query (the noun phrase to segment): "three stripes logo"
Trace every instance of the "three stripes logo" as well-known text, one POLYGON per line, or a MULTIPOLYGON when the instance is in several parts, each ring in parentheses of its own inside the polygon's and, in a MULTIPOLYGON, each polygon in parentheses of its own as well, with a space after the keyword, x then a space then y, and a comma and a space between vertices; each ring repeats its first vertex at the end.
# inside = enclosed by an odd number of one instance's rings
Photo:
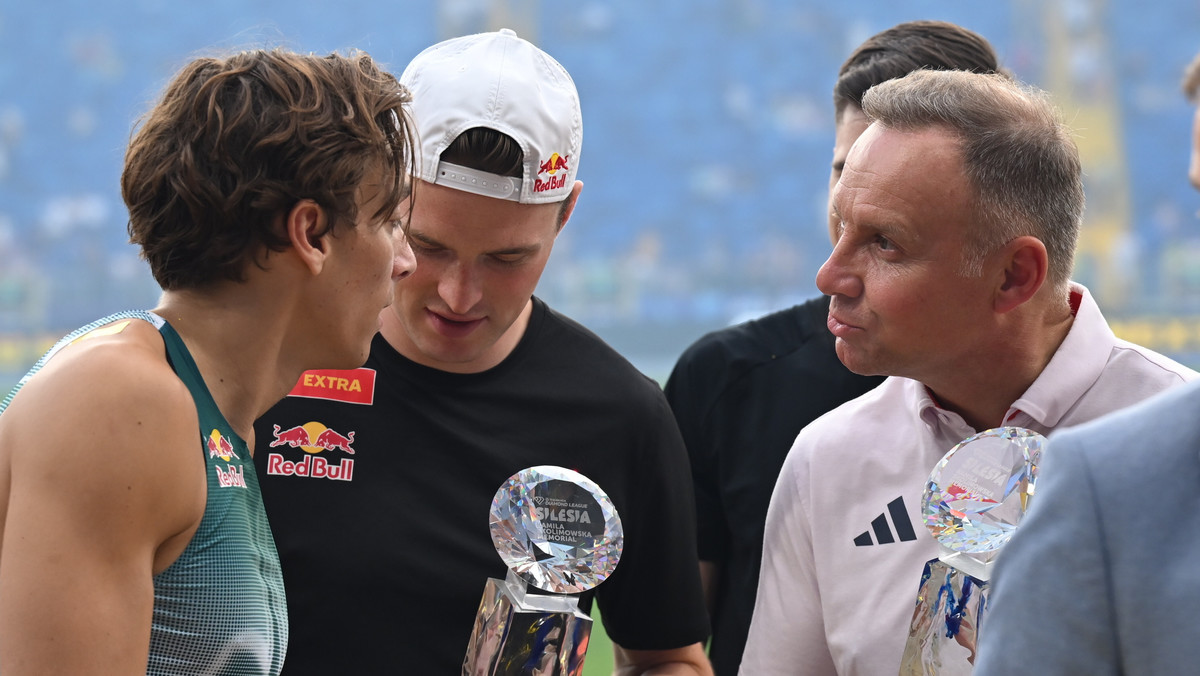
POLYGON ((886 516, 882 513, 871 521, 871 530, 863 532, 853 539, 855 546, 870 546, 874 544, 889 544, 895 542, 897 537, 901 541, 912 541, 917 538, 903 500, 903 495, 888 503, 887 512, 895 529, 895 537, 891 530, 886 516), (875 537, 873 541, 871 536, 873 531, 875 537))

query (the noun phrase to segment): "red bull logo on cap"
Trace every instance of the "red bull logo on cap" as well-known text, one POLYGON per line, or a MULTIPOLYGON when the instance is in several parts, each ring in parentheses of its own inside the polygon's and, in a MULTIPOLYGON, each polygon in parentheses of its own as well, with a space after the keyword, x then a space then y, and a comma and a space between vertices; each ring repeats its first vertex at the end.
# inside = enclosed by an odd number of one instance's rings
POLYGON ((570 156, 563 156, 554 152, 549 159, 539 164, 538 177, 535 181, 534 192, 542 192, 562 188, 566 182, 566 174, 569 170, 568 160, 570 156), (543 180, 541 174, 549 174, 549 177, 543 180), (560 171, 565 172, 561 175, 555 176, 560 171))
POLYGON ((284 446, 303 450, 306 454, 298 461, 287 461, 282 454, 273 452, 268 454, 267 473, 272 475, 295 476, 351 481, 355 460, 344 457, 338 465, 317 454, 327 451, 339 450, 350 455, 355 453, 353 446, 355 431, 350 431, 344 435, 318 422, 312 421, 301 425, 285 429, 273 424, 274 439, 268 445, 272 448, 284 446))
POLYGON ((288 396, 312 398, 368 405, 372 405, 376 372, 372 369, 360 368, 349 370, 312 370, 304 372, 291 391, 288 396))
POLYGON ((552 176, 556 174, 558 170, 569 171, 568 161, 569 156, 561 156, 557 153, 553 153, 549 159, 539 165, 538 174, 548 173, 552 176))

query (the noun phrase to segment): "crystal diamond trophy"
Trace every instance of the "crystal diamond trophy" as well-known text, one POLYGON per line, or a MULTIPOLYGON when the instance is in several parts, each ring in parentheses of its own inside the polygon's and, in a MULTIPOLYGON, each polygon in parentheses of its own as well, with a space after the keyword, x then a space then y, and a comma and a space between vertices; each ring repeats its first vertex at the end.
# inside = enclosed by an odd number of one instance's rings
POLYGON ((520 471, 508 479, 497 492, 490 511, 490 528, 494 545, 509 570, 505 580, 488 579, 463 664, 462 676, 581 676, 591 628, 591 618, 579 609, 577 597, 568 595, 590 590, 608 578, 616 567, 622 551, 623 533, 620 518, 607 494, 584 475, 558 466, 536 466, 520 471), (540 594, 526 590, 528 585, 553 594, 540 594))
POLYGON ((990 429, 967 438, 952 448, 935 467, 926 485, 922 503, 925 524, 939 544, 940 556, 925 564, 900 670, 901 676, 970 674, 976 656, 981 624, 987 610, 988 582, 997 552, 1010 539, 1032 499, 1045 436, 1019 426, 990 429))

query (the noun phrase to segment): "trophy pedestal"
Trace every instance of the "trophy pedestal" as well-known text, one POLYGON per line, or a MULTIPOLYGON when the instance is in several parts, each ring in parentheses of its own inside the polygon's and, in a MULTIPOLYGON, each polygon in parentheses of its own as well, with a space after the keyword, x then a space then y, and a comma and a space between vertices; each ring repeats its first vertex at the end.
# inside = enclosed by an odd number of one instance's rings
POLYGON ((593 620, 579 610, 577 598, 527 593, 525 582, 510 569, 506 580, 488 579, 477 615, 462 670, 462 676, 581 676, 593 620))
POLYGON ((978 647, 979 628, 988 607, 989 583, 970 574, 958 566, 962 559, 972 561, 967 567, 980 567, 985 573, 990 572, 990 563, 981 563, 965 555, 954 553, 957 560, 953 565, 941 558, 929 561, 925 565, 900 669, 901 676, 967 676, 971 674, 978 647))
POLYGON ((952 550, 944 545, 939 545, 940 550, 938 560, 953 569, 957 570, 974 579, 980 586, 984 586, 990 579, 994 567, 997 551, 973 553, 957 551, 952 550))
POLYGON ((586 477, 572 470, 549 465, 526 468, 509 477, 495 494, 489 514, 489 528, 495 548, 509 570, 505 580, 488 579, 462 667, 462 676, 581 676, 591 628, 591 618, 579 610, 577 594, 591 590, 610 576, 619 561, 624 540, 619 515, 606 493, 586 477), (527 592, 527 585, 553 595, 527 592))
POLYGON ((980 633, 988 606, 989 584, 995 557, 1011 537, 1033 497, 1045 436, 1020 426, 988 429, 961 441, 942 458, 931 473, 922 497, 922 512, 926 526, 940 546, 940 557, 925 564, 900 668, 900 675, 970 675, 977 652, 980 633))

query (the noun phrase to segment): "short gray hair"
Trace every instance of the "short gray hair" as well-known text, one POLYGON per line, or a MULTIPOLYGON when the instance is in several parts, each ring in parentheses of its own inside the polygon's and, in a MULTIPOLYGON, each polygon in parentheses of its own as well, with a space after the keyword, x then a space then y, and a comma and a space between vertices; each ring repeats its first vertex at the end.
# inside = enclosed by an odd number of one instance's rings
POLYGON ((983 258, 1018 236, 1029 235, 1040 239, 1047 249, 1049 283, 1064 290, 1070 278, 1085 201, 1078 150, 1071 134, 1045 92, 1002 76, 955 71, 921 70, 871 88, 863 98, 863 112, 874 122, 903 132, 936 127, 947 129, 959 139, 966 177, 978 198, 974 210, 978 220, 964 253, 964 275, 981 275, 983 258))

